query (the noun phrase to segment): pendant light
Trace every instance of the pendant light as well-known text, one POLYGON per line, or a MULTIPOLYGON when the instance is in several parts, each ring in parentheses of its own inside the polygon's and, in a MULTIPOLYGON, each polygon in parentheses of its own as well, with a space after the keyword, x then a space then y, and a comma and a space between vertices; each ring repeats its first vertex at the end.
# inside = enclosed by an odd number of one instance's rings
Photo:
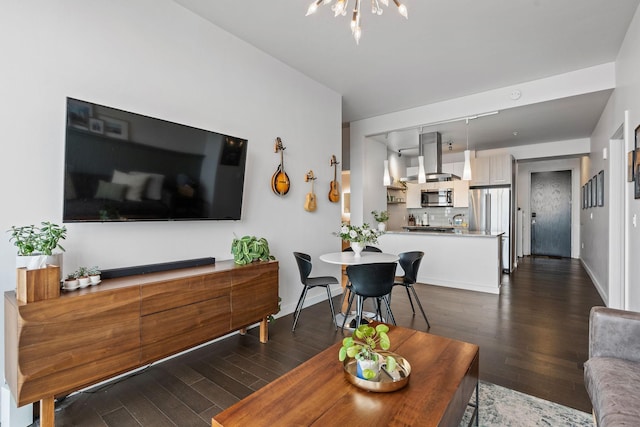
POLYGON ((386 186, 390 186, 391 184, 391 182, 389 170, 389 161, 384 159, 383 183, 383 185, 386 186))
POLYGON ((468 128, 469 124, 469 120, 467 117, 466 122, 466 132, 467 148, 464 152, 464 159, 465 157, 462 179, 468 181, 472 179, 470 160, 469 139, 469 133, 468 128))
MULTIPOLYGON (((418 184, 422 184, 426 183, 426 174, 424 166, 424 157, 422 149, 422 145, 419 141, 419 155, 418 160, 419 164, 418 175, 418 184)), ((420 136, 422 133, 422 128, 420 128, 419 140, 420 140, 420 136)))

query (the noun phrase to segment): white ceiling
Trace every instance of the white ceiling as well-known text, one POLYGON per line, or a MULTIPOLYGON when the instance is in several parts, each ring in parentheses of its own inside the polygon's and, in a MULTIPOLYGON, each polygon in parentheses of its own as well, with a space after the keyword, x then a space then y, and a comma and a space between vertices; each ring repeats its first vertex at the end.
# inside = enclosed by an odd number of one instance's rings
MULTIPOLYGON (((316 14, 304 17, 311 0, 173 0, 207 20, 341 94, 343 98, 343 121, 348 122, 534 80, 614 61, 640 0, 403 0, 409 11, 408 21, 401 17, 392 3, 381 16, 372 16, 368 0, 363 0, 362 37, 359 46, 354 42, 349 27, 350 16, 334 18, 329 6, 321 6, 316 14)), ((539 142, 556 141, 590 137, 610 94, 610 90, 536 105, 505 110, 496 115, 471 121, 469 142, 485 149, 539 142)), ((456 152, 466 144, 465 124, 460 122, 436 129, 442 133, 444 142, 453 141, 456 152)))

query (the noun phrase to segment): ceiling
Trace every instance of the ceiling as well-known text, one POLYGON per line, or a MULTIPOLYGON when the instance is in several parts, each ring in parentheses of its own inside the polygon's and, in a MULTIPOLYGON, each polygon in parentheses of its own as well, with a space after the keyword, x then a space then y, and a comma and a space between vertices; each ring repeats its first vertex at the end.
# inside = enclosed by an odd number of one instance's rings
MULTIPOLYGON (((329 6, 321 6, 315 15, 304 16, 311 0, 173 0, 200 16, 342 95, 343 121, 348 122, 513 85, 614 61, 640 0, 428 0, 402 0, 409 10, 409 20, 402 18, 392 3, 381 16, 371 15, 368 0, 363 1, 362 38, 357 46, 349 29, 350 16, 334 18, 329 6)), ((550 102, 504 110, 498 114, 471 121, 469 127, 470 149, 493 148, 541 142, 590 137, 612 91, 603 91, 550 102)), ((455 151, 465 150, 466 142, 465 122, 457 122, 437 127, 446 143, 451 140, 455 151)), ((404 134, 378 136, 395 149, 402 148, 404 134)))

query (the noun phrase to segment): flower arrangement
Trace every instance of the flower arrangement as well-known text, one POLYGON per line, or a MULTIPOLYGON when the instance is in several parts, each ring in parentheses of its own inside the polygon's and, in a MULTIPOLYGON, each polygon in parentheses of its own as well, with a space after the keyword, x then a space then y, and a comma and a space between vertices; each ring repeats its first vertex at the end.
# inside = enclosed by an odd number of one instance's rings
POLYGON ((374 244, 377 243, 377 238, 383 233, 377 230, 371 229, 369 225, 365 223, 361 226, 356 226, 344 223, 343 223, 339 232, 340 233, 333 233, 345 241, 363 243, 365 244, 370 243, 374 244))

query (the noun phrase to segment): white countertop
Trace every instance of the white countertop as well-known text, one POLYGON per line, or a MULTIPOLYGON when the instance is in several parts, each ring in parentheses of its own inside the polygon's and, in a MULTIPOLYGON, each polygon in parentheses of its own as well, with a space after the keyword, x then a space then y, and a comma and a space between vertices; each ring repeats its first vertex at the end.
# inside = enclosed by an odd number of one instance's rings
POLYGON ((502 236, 505 232, 494 232, 472 231, 461 229, 456 229, 450 232, 430 231, 418 231, 396 230, 390 230, 386 231, 386 234, 397 234, 422 235, 428 235, 433 236, 433 235, 462 237, 497 237, 502 236))

